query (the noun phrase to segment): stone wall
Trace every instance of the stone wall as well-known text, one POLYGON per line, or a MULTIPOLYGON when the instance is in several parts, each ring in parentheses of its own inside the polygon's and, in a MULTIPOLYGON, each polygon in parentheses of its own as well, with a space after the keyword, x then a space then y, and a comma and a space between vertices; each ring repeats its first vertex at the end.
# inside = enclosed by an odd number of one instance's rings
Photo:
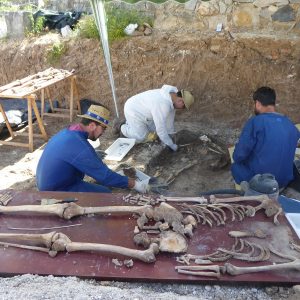
MULTIPOLYGON (((300 30, 300 0, 210 0, 206 1, 196 0, 191 0, 183 4, 172 1, 168 1, 163 4, 158 5, 148 1, 141 1, 135 4, 134 6, 121 1, 113 1, 112 3, 117 7, 130 9, 134 8, 152 14, 155 19, 155 23, 158 28, 167 30, 179 27, 185 27, 191 30, 216 30, 218 24, 222 24, 222 28, 225 29, 251 31, 264 31, 268 30, 281 31, 296 31, 300 30)), ((55 10, 78 10, 90 12, 90 6, 88 0, 47 0, 44 7, 55 10)))
MULTIPOLYGON (((183 4, 172 1, 168 1, 159 5, 146 1, 141 1, 133 5, 120 1, 114 1, 110 4, 121 9, 136 9, 142 12, 146 13, 154 18, 154 27, 158 30, 166 30, 170 31, 175 30, 200 31, 216 31, 218 26, 220 30, 234 31, 253 32, 257 33, 264 32, 284 32, 291 35, 300 33, 300 0, 210 0, 206 1, 196 0, 191 0, 183 4)), ((36 0, 33 2, 37 7, 57 11, 71 11, 75 10, 80 11, 91 12, 89 0, 36 0)), ((20 17, 14 13, 5 13, 9 14, 10 24, 18 24, 20 17)), ((0 11, 0 38, 3 37, 4 18, 2 17, 0 11)), ((7 26, 7 37, 15 37, 18 35, 13 33, 14 29, 10 30, 11 26, 7 26)), ((22 33, 18 36, 23 37, 22 33)), ((28 22, 24 19, 24 23, 28 22)))

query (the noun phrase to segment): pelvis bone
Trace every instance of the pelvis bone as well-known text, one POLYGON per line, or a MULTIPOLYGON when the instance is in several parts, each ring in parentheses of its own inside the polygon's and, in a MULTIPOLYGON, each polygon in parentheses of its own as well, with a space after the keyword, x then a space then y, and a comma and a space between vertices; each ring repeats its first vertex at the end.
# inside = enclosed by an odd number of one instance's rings
POLYGON ((171 231, 162 231, 164 232, 160 233, 159 237, 150 238, 146 232, 142 232, 134 236, 134 241, 137 245, 141 245, 147 248, 153 243, 157 243, 159 245, 159 249, 161 252, 180 253, 186 252, 188 247, 187 242, 184 236, 175 232, 171 231))

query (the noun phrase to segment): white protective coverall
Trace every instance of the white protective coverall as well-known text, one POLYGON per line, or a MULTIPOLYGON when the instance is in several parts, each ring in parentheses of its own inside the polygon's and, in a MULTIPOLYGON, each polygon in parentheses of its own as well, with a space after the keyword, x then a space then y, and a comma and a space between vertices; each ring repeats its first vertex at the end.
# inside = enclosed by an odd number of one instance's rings
POLYGON ((173 142, 169 135, 175 133, 174 129, 175 109, 171 97, 170 92, 179 92, 176 87, 168 85, 163 85, 161 89, 155 89, 143 92, 132 97, 127 100, 124 107, 124 112, 126 120, 126 124, 122 125, 121 128, 123 135, 129 138, 135 138, 137 142, 143 142, 147 137, 150 132, 156 132, 161 141, 175 151, 177 149, 177 145, 173 143, 173 142))

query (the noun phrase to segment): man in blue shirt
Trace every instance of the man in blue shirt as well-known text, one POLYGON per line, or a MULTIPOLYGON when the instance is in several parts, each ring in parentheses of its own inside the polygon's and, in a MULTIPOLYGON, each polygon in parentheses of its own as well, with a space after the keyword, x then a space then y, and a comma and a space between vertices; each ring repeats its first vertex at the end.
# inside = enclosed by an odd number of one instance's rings
POLYGON ((275 108, 276 94, 274 90, 268 87, 261 87, 255 91, 253 95, 255 115, 248 120, 243 129, 239 140, 235 147, 233 158, 234 162, 231 169, 235 182, 239 184, 242 181, 248 181, 256 174, 270 173, 274 175, 278 183, 281 188, 287 186, 293 179, 293 164, 296 146, 300 137, 298 129, 294 125, 286 116, 275 112, 275 108))
POLYGON ((146 192, 147 186, 141 182, 131 179, 126 176, 122 176, 111 170, 106 166, 98 156, 96 152, 87 139, 94 141, 98 139, 105 131, 108 125, 110 113, 104 106, 92 105, 84 115, 81 115, 82 119, 80 123, 72 125, 62 130, 51 138, 47 144, 37 166, 36 178, 37 186, 40 191, 61 191, 84 192, 112 192, 108 187, 128 188, 132 188, 142 193, 146 192), (95 179, 97 184, 90 183, 83 180, 85 174, 95 179))

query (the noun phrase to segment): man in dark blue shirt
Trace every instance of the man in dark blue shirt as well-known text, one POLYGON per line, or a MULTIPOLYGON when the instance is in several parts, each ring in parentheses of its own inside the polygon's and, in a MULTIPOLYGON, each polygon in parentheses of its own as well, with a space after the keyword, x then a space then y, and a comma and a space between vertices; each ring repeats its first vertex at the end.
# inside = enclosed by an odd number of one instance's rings
POLYGON ((286 187, 289 182, 293 180, 293 164, 296 146, 300 137, 298 129, 295 126, 286 116, 275 112, 275 108, 276 94, 274 90, 268 87, 260 87, 253 95, 255 115, 248 120, 243 129, 239 140, 235 147, 233 158, 234 162, 231 169, 235 182, 239 184, 242 181, 248 181, 256 174, 270 173, 274 175, 280 187, 286 187))
POLYGON ((80 123, 72 125, 67 128, 62 130, 51 138, 47 144, 37 166, 36 178, 37 186, 40 191, 62 191, 85 192, 112 192, 108 187, 128 188, 132 188, 142 193, 147 192, 147 186, 143 183, 114 172, 107 167, 98 156, 94 149, 90 144, 87 139, 95 141, 105 132, 109 122, 109 111, 102 106, 92 105, 84 115, 81 115, 82 119, 80 123), (97 184, 90 183, 83 180, 85 175, 87 175, 95 179, 97 184))

